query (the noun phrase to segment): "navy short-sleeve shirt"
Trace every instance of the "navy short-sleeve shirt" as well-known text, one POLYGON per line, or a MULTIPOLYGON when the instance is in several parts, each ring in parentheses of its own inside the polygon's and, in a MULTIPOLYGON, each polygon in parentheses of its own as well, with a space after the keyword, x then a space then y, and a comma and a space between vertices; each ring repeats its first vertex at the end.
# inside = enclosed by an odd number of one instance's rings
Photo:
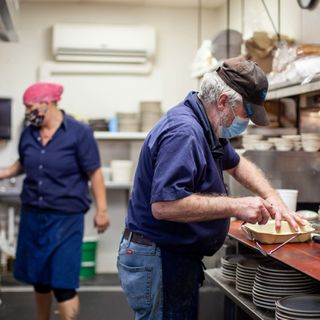
POLYGON ((46 145, 42 145, 39 128, 30 125, 25 128, 21 136, 19 146, 19 160, 23 167, 26 174, 21 195, 22 205, 36 209, 40 209, 51 210, 61 212, 87 212, 91 202, 89 194, 88 179, 88 173, 100 167, 100 159, 98 147, 90 127, 77 121, 64 113, 64 118, 61 125, 50 140, 46 145))
POLYGON ((151 210, 151 204, 155 202, 177 200, 195 193, 206 194, 226 194, 223 178, 222 171, 235 167, 239 162, 239 156, 228 142, 223 148, 223 156, 220 162, 216 162, 212 155, 209 145, 205 137, 203 128, 197 116, 189 105, 196 104, 194 94, 190 93, 184 101, 167 112, 151 131, 143 144, 135 176, 133 189, 129 205, 126 226, 132 231, 141 233, 161 246, 179 252, 187 252, 193 254, 210 255, 217 251, 223 243, 229 227, 229 219, 221 219, 203 222, 187 223, 173 222, 154 219, 151 210))

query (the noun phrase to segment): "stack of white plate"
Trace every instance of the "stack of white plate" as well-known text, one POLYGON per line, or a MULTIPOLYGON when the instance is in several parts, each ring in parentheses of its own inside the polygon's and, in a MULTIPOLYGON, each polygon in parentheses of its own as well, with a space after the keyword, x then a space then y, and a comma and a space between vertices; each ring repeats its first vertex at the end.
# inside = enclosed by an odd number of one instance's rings
POLYGON ((276 319, 281 320, 316 320, 320 320, 320 295, 295 295, 295 296, 283 298, 277 301, 276 302, 276 319))
POLYGON ((320 134, 312 133, 305 133, 301 134, 302 144, 302 148, 305 150, 303 151, 311 152, 315 152, 319 150, 320 148, 320 134))
POLYGON ((259 256, 260 257, 250 258, 246 258, 242 260, 241 260, 237 263, 236 274, 236 290, 241 293, 248 295, 252 295, 252 291, 255 277, 259 264, 262 262, 262 258, 259 256))
POLYGON ((221 265, 222 273, 223 277, 227 280, 234 281, 236 280, 236 273, 237 263, 244 258, 240 255, 228 255, 226 256, 221 258, 221 265))
POLYGON ((275 302, 284 297, 298 294, 315 293, 318 289, 318 283, 311 278, 297 271, 279 263, 272 261, 273 262, 262 263, 258 268, 255 278, 253 288, 253 302, 256 306, 268 309, 275 310, 276 308, 275 302))

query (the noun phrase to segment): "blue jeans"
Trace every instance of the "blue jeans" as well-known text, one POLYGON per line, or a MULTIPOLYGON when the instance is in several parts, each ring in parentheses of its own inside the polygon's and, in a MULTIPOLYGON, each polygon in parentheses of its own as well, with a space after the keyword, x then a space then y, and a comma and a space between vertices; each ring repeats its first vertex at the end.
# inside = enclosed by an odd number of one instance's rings
POLYGON ((135 314, 135 320, 147 320, 145 319, 160 320, 163 318, 163 306, 162 283, 162 273, 160 248, 155 245, 149 246, 137 244, 123 238, 120 244, 117 265, 121 285, 127 297, 128 302, 135 314))
POLYGON ((179 253, 174 253, 160 248, 155 245, 149 246, 134 243, 126 239, 122 239, 120 245, 117 265, 122 288, 127 296, 128 303, 135 313, 135 320, 196 320, 198 312, 198 300, 199 288, 202 284, 203 276, 201 257, 196 257, 191 255, 179 253))

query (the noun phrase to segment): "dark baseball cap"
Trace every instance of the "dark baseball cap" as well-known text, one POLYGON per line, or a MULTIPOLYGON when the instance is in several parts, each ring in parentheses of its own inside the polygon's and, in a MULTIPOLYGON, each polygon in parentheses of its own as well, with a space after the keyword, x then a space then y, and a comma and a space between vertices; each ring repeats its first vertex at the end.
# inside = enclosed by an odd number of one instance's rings
POLYGON ((218 74, 226 84, 240 94, 243 99, 243 104, 249 117, 254 124, 261 126, 267 126, 269 122, 268 116, 263 104, 268 90, 268 81, 264 72, 255 62, 241 58, 234 58, 223 61, 225 62, 216 70, 218 74))

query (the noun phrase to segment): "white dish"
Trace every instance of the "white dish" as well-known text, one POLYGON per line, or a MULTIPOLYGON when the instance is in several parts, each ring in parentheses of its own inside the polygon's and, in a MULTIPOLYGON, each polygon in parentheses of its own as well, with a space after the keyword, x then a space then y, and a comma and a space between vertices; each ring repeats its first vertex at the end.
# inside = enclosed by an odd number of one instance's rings
POLYGON ((320 316, 320 295, 297 295, 297 296, 282 298, 281 300, 277 301, 277 306, 278 306, 280 310, 284 310, 286 312, 294 312, 295 314, 300 313, 308 315, 315 315, 313 314, 320 316))
POLYGON ((256 150, 265 151, 272 149, 273 145, 273 143, 269 142, 259 142, 255 144, 255 148, 256 150))
POLYGON ((299 214, 305 219, 309 221, 315 221, 319 220, 319 214, 317 212, 309 210, 300 210, 295 213, 299 214))
POLYGON ((303 145, 303 150, 307 152, 317 152, 320 148, 319 146, 309 146, 303 145))
POLYGON ((301 136, 299 135, 282 135, 282 138, 291 140, 295 141, 299 141, 301 140, 301 136))
POLYGON ((275 147, 277 151, 288 151, 292 150, 293 146, 291 145, 283 145, 275 144, 275 147))
MULTIPOLYGON (((275 229, 275 220, 269 220, 267 224, 263 225, 246 223, 244 226, 247 232, 248 232, 252 239, 259 241, 259 242, 267 244, 282 243, 292 237, 296 233, 290 227, 287 221, 281 221, 281 228, 279 232, 275 229)), ((303 242, 311 240, 311 234, 315 229, 308 224, 304 226, 299 226, 299 235, 290 242, 303 242)))

